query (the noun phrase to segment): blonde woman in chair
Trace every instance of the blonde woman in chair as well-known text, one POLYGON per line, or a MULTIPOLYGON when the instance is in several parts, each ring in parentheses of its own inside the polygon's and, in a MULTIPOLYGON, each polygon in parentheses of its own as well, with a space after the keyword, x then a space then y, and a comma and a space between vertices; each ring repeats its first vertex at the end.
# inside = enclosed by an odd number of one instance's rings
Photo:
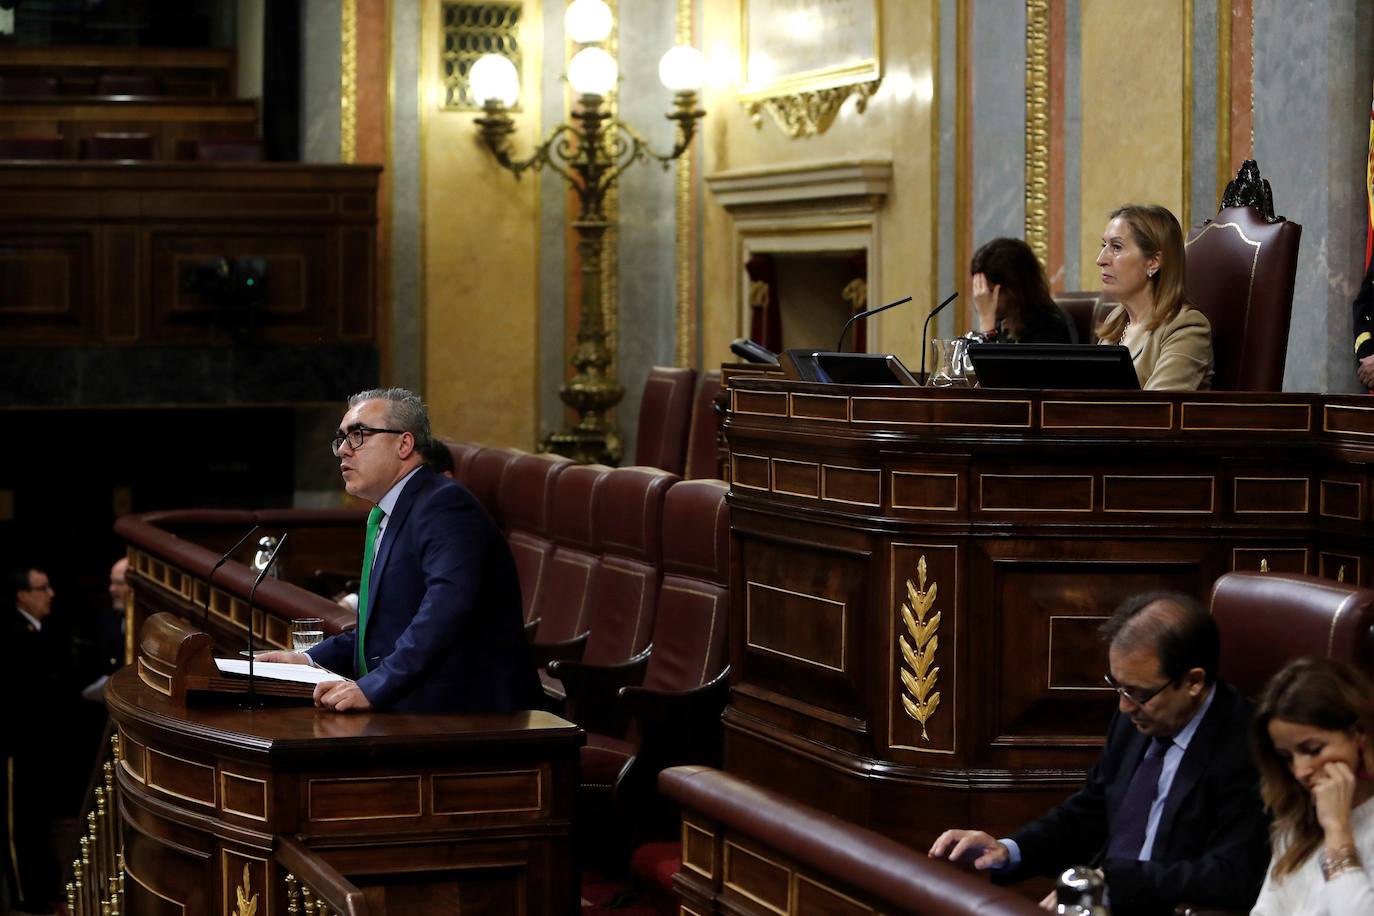
POLYGON ((1205 315, 1185 303, 1185 260, 1182 230, 1172 213, 1161 206, 1128 204, 1114 211, 1109 217, 1096 263, 1100 270, 1103 290, 1098 310, 1106 316, 1094 322, 1099 344, 1121 344, 1129 349, 1142 389, 1193 391, 1210 387, 1213 370, 1211 327, 1205 315))
POLYGON ((1374 732, 1374 687, 1362 673, 1347 664, 1323 658, 1303 658, 1289 664, 1271 679, 1255 716, 1253 738, 1264 803, 1272 815, 1273 860, 1251 916, 1346 916, 1374 913, 1374 757, 1370 737, 1374 732))

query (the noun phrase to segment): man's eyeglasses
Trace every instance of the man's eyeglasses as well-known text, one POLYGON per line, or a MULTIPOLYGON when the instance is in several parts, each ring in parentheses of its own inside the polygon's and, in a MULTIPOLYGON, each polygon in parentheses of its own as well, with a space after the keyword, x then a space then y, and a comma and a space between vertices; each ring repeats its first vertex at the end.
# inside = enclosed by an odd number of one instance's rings
POLYGON ((1163 691, 1176 683, 1177 679, 1171 679, 1159 687, 1152 690, 1147 690, 1140 688, 1122 686, 1109 674, 1104 674, 1104 682, 1119 695, 1138 707, 1143 707, 1163 691))
POLYGON ((338 431, 332 441, 332 451, 335 457, 339 457, 345 441, 351 450, 356 451, 362 447, 368 434, 376 434, 380 433, 401 435, 407 431, 401 430, 369 427, 362 425, 356 425, 345 431, 338 431))

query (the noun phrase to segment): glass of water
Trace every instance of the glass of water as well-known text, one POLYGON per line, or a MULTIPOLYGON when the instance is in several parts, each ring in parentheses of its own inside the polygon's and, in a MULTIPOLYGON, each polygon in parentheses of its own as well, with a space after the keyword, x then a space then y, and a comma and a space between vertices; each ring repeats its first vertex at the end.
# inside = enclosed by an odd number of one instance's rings
POLYGON ((291 621, 290 630, 293 650, 297 652, 303 652, 322 642, 324 637, 323 628, 323 620, 319 618, 298 618, 291 621))

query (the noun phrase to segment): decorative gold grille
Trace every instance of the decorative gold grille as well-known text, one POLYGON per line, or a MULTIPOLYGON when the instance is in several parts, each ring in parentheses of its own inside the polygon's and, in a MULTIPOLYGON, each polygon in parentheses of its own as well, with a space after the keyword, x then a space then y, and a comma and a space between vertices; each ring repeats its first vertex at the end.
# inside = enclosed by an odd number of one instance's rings
POLYGON ((523 5, 517 2, 445 2, 442 8, 442 31, 441 69, 445 90, 443 108, 451 110, 482 110, 482 104, 472 97, 468 77, 471 67, 480 56, 489 53, 501 54, 511 60, 519 74, 523 74, 519 27, 523 5))

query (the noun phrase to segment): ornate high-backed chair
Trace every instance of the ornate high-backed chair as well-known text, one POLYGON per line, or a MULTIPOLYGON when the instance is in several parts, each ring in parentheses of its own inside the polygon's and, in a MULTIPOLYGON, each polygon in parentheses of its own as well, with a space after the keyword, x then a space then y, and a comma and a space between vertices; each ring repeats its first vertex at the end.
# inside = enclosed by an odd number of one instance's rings
POLYGON ((1187 243, 1187 300, 1206 315, 1211 323, 1215 370, 1212 386, 1215 390, 1281 391, 1302 226, 1280 217, 1269 220, 1254 206, 1231 206, 1189 232, 1187 243))
POLYGON ((1235 572, 1224 575, 1214 584, 1210 608, 1220 631, 1222 651, 1219 675, 1246 695, 1257 696, 1269 678, 1291 659, 1311 655, 1330 657, 1354 664, 1374 674, 1374 591, 1316 577, 1292 574, 1235 572))

